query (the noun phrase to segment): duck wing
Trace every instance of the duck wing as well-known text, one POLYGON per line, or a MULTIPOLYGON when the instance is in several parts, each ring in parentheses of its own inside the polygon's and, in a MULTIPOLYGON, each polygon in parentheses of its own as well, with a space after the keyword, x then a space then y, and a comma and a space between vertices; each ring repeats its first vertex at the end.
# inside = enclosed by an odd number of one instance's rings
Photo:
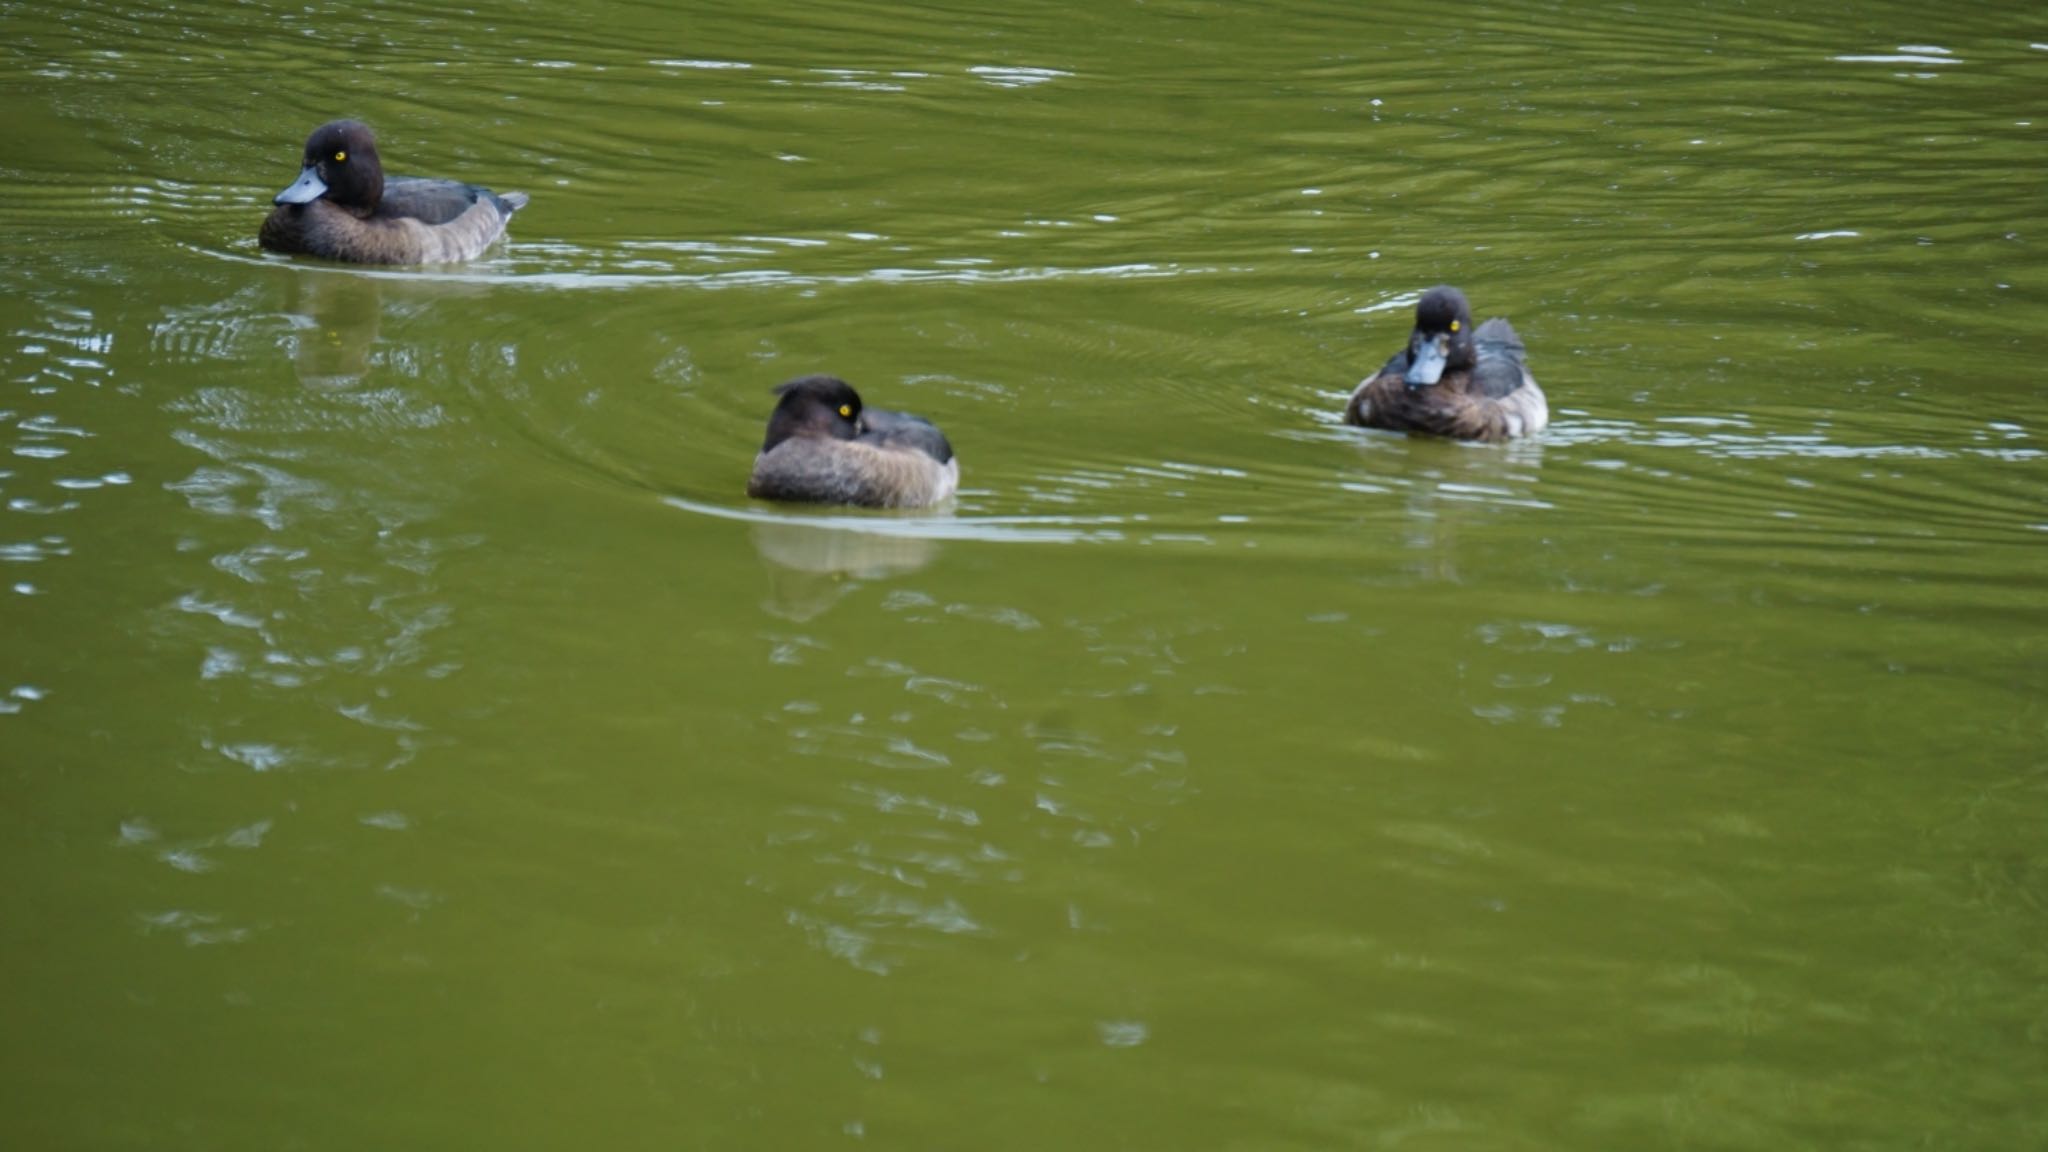
POLYGON ((953 460, 953 451, 947 439, 934 424, 922 417, 909 414, 871 408, 865 408, 861 412, 862 431, 858 440, 878 447, 908 449, 922 452, 942 464, 953 460))
POLYGON ((1482 323, 1473 336, 1476 355, 1470 391, 1489 397, 1504 397, 1522 385, 1526 376, 1524 345, 1506 319, 1494 318, 1482 323))
POLYGON ((453 180, 393 176, 387 178, 378 211, 378 215, 414 218, 428 225, 440 225, 456 219, 476 205, 481 197, 493 195, 486 190, 453 180))

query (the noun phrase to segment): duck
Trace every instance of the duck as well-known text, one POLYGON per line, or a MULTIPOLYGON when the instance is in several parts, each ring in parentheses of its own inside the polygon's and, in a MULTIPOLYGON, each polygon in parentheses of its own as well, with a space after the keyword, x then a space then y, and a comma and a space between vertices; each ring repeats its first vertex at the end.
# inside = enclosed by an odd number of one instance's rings
POLYGON ((478 186, 450 180, 384 175, 372 129, 356 120, 339 120, 317 127, 306 141, 302 169, 296 181, 274 197, 274 208, 258 231, 263 249, 353 263, 395 265, 459 262, 476 257, 500 237, 513 214, 529 202, 523 192, 496 193, 478 186))
POLYGON ((778 399, 747 485, 748 496, 764 500, 886 508, 925 508, 948 499, 958 489, 959 465, 948 440, 934 424, 920 416, 866 407, 853 386, 833 375, 810 375, 788 381, 774 389, 778 399))
POLYGON ((1538 433, 1549 423, 1546 397, 1526 366, 1524 345, 1507 320, 1493 317, 1475 328, 1466 296, 1454 286, 1438 286, 1425 293, 1417 305, 1415 325, 1406 348, 1356 388, 1345 410, 1344 421, 1357 426, 1430 434, 1459 440, 1497 442, 1538 433))

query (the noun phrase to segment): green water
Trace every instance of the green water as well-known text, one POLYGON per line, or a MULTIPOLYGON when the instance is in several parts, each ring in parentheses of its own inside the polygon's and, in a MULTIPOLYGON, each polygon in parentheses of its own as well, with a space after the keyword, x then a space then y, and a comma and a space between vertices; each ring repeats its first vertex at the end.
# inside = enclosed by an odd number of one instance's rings
POLYGON ((789 1148, 2018 1149, 2048 1146, 2048 260, 2048 13, 2023 4, 1371 7, 1326 1, 991 6, 518 4, 478 9, 197 3, 0 9, 0 1144, 9 1149, 789 1148), (460 269, 369 273, 261 255, 254 232, 313 124, 344 114, 373 123, 389 167, 532 193, 505 246, 460 269), (941 423, 962 455, 965 491, 950 515, 896 518, 773 510, 741 495, 775 382, 822 370, 941 423), (1403 342, 1416 293, 1443 281, 1517 323, 1554 410, 1549 434, 1500 450, 1344 429, 1343 395, 1403 342))

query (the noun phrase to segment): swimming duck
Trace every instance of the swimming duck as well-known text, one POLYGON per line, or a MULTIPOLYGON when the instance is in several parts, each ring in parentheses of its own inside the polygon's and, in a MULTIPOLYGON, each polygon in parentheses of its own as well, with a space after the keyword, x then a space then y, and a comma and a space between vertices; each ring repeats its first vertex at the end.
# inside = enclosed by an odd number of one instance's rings
POLYGON ((894 508, 926 507, 950 497, 958 487, 959 467, 948 440, 932 423, 919 416, 867 408, 850 384, 829 375, 812 375, 789 381, 774 390, 779 398, 746 489, 751 497, 774 500, 894 508))
POLYGON ((1444 285, 1427 291, 1417 306, 1416 322, 1407 347, 1355 390, 1344 413, 1346 423, 1389 430, 1419 432, 1466 440, 1499 441, 1536 433, 1548 424, 1546 397, 1524 364, 1524 345, 1506 320, 1495 317, 1474 328, 1468 303, 1458 289, 1444 285))
POLYGON ((365 264, 420 264, 462 261, 475 257, 500 237, 513 213, 529 201, 524 192, 499 193, 457 181, 384 175, 372 131, 359 121, 343 120, 321 125, 307 140, 299 179, 273 199, 276 206, 260 228, 259 242, 265 249, 365 264))

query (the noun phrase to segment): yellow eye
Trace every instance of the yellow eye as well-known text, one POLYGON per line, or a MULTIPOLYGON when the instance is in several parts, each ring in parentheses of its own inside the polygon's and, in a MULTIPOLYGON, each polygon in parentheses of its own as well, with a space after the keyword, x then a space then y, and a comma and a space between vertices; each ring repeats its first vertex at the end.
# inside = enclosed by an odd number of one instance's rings
POLYGON ((839 414, 842 418, 851 418, 853 414, 853 409, 851 405, 841 405, 838 410, 839 414))
POLYGON ((334 155, 333 159, 337 162, 345 162, 347 158, 347 153, 344 151, 337 151, 334 155))
POLYGON ((1453 333, 1460 331, 1460 322, 1456 320, 1452 320, 1449 326, 1449 330, 1453 333))

